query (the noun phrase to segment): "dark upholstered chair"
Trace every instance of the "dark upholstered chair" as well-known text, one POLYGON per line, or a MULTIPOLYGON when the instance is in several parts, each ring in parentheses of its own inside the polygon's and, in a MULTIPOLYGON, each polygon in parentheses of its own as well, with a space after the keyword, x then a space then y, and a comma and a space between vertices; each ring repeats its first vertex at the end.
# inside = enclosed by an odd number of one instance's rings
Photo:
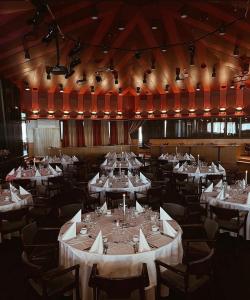
POLYGON ((180 264, 173 266, 169 265, 158 260, 155 261, 157 273, 157 278, 156 299, 160 299, 160 292, 162 284, 170 288, 170 293, 172 289, 173 290, 185 296, 186 297, 191 294, 199 290, 206 284, 210 282, 212 275, 212 260, 214 253, 213 248, 208 255, 204 258, 186 263, 180 264), (163 267, 167 270, 162 271, 163 267))
MULTIPOLYGON (((55 297, 62 296, 67 292, 71 290, 75 290, 76 300, 80 300, 79 289, 79 265, 75 265, 71 267, 67 268, 58 267, 58 268, 47 271, 43 271, 42 267, 31 262, 27 256, 26 252, 22 252, 22 259, 25 269, 28 283, 39 297, 44 300, 49 299, 55 299, 55 297)), ((28 295, 27 299, 33 299, 28 295)))
POLYGON ((136 276, 116 278, 110 278, 104 277, 100 275, 97 268, 97 264, 93 265, 91 273, 89 280, 89 286, 93 288, 94 300, 105 299, 129 299, 129 298, 133 292, 134 296, 135 291, 139 291, 139 297, 135 299, 145 300, 145 289, 149 284, 149 280, 147 266, 144 262, 142 265, 142 271, 140 275, 136 276))

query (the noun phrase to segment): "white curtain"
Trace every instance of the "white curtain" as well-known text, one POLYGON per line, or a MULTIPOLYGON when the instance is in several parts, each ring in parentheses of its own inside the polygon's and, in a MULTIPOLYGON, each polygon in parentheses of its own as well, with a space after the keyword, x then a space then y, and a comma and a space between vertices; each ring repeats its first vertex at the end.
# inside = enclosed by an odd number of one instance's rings
POLYGON ((110 136, 109 121, 106 121, 102 120, 101 123, 101 137, 102 145, 109 145, 110 143, 110 136))
POLYGON ((50 147, 59 148, 60 146, 60 129, 58 128, 34 128, 33 134, 34 148, 34 155, 37 156, 42 156, 49 155, 50 151, 49 150, 50 147))
POLYGON ((77 145, 76 129, 76 125, 75 120, 68 120, 68 125, 69 141, 69 147, 76 147, 77 145))
POLYGON ((92 120, 84 120, 84 131, 85 145, 88 146, 93 146, 93 127, 92 120))
POLYGON ((122 144, 124 144, 124 122, 122 121, 118 121, 116 122, 117 128, 117 140, 119 145, 122 144))

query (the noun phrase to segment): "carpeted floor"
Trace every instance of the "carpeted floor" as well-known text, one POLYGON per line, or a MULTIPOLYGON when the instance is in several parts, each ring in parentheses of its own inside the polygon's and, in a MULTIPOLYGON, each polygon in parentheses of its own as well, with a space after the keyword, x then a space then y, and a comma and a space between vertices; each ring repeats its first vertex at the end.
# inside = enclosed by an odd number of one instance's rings
MULTIPOLYGON (((209 294, 207 290, 203 290, 200 294, 194 297, 191 297, 192 300, 205 300, 209 299, 218 300, 250 300, 250 241, 240 241, 238 248, 238 253, 235 253, 234 249, 233 239, 226 235, 221 235, 221 236, 217 243, 217 250, 215 258, 215 277, 213 297, 209 294)), ((14 238, 11 240, 4 241, 0 246, 0 300, 34 300, 38 299, 33 295, 28 299, 26 291, 27 286, 25 280, 24 272, 21 261, 21 246, 19 238, 14 238)), ((181 299, 173 294, 166 299, 172 300, 181 299)), ((64 299, 70 299, 69 297, 64 299)))

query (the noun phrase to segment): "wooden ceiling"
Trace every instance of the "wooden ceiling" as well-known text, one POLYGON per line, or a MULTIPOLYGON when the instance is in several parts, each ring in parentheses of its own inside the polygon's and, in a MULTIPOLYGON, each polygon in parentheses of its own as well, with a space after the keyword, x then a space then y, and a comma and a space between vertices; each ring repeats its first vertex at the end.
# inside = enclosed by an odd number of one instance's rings
MULTIPOLYGON (((164 94, 166 85, 169 84, 169 90, 175 93, 182 91, 195 92, 198 82, 204 91, 217 90, 230 86, 233 79, 239 89, 243 66, 250 62, 250 11, 248 14, 247 1, 207 1, 191 0, 187 1, 163 0, 153 1, 143 0, 104 0, 100 1, 70 0, 47 0, 65 38, 60 40, 61 64, 67 65, 69 61, 68 53, 74 44, 71 38, 80 40, 83 47, 80 54, 81 62, 75 69, 75 73, 68 80, 61 76, 52 76, 51 80, 47 80, 45 66, 56 64, 56 56, 54 42, 47 44, 41 42, 41 38, 48 32, 48 25, 53 20, 48 12, 44 19, 25 44, 29 50, 31 59, 24 59, 23 36, 32 30, 32 26, 27 24, 27 20, 34 16, 35 8, 31 1, 0 1, 0 24, 1 28, 0 37, 0 76, 10 79, 21 86, 25 80, 32 87, 41 90, 52 90, 63 84, 64 90, 72 90, 85 91, 94 85, 96 94, 117 93, 119 87, 135 96, 137 86, 142 94, 164 94), (209 35, 195 42, 194 66, 190 66, 190 55, 188 47, 191 42, 207 34, 209 35), (114 73, 109 70, 110 63, 118 73, 118 85, 114 80, 114 73), (219 35, 218 27, 226 24, 226 35, 219 35), (86 82, 79 86, 76 81, 86 75, 86 82), (182 80, 176 81, 176 68, 180 68, 180 76, 182 80), (98 71, 103 80, 97 84, 95 77, 98 71), (235 46, 239 46, 239 56, 233 56, 235 46), (91 19, 95 9, 98 14, 98 19, 91 19), (183 9, 188 13, 186 18, 180 17, 183 9), (109 49, 108 54, 103 52, 104 45, 109 49), (135 57, 136 51, 140 51, 140 58, 135 57), (212 77, 213 66, 216 72, 216 77, 212 77), (162 52, 162 47, 167 47, 166 52, 162 52), (125 30, 119 30, 119 26, 124 26, 125 30), (152 29, 152 25, 156 25, 158 29, 152 29), (230 22, 234 23, 227 26, 230 22)), ((248 72, 245 72, 243 84, 249 85, 248 72)))

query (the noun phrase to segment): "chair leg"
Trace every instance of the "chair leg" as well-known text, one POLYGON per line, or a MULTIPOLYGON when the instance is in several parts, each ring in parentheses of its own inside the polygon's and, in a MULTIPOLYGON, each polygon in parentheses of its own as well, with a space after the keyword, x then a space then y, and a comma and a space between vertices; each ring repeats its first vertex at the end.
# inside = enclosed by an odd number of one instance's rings
POLYGON ((77 285, 75 289, 76 300, 80 300, 80 296, 79 285, 77 285))
POLYGON ((160 300, 161 296, 161 286, 158 282, 155 288, 155 296, 156 300, 160 300))

